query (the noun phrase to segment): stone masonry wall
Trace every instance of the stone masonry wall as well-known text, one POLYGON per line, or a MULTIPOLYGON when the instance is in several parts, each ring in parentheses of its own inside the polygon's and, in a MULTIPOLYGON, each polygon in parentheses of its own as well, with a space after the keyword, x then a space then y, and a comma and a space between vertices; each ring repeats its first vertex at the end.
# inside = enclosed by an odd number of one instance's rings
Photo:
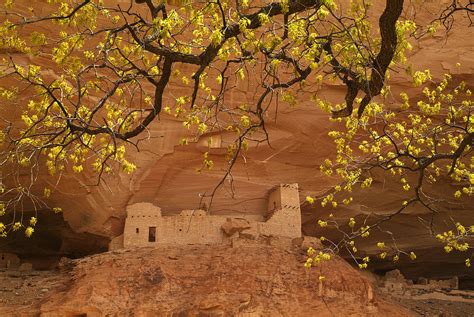
POLYGON ((294 238, 301 237, 301 214, 298 189, 298 184, 282 184, 271 193, 269 197, 269 207, 273 207, 278 201, 280 205, 276 205, 278 210, 272 211, 270 209, 270 214, 266 222, 258 224, 258 230, 260 234, 267 235, 276 235, 294 238))
POLYGON ((125 222, 123 243, 124 247, 147 246, 149 232, 148 229, 151 226, 155 226, 161 222, 161 208, 158 207, 150 203, 138 203, 128 206, 127 207, 127 217, 125 222))
POLYGON ((14 254, 10 253, 0 253, 0 268, 16 268, 20 266, 20 260, 18 256, 14 254))
POLYGON ((185 210, 176 216, 161 216, 161 210, 152 204, 142 203, 129 206, 127 219, 124 232, 124 247, 141 247, 161 245, 180 244, 218 244, 223 243, 225 238, 221 228, 222 224, 226 221, 227 217, 223 216, 208 216, 204 210, 185 210), (154 237, 154 241, 150 241, 150 227, 155 228, 154 237), (154 208, 155 215, 149 214, 154 208))
MULTIPOLYGON (((118 249, 123 240, 123 247, 151 247, 161 245, 206 244, 222 244, 230 241, 230 237, 226 235, 222 229, 222 225, 234 218, 230 216, 224 216, 208 215, 204 210, 184 210, 177 216, 162 216, 160 208, 150 203, 137 203, 127 207, 127 215, 123 237, 119 236, 111 242, 110 249, 118 249)), ((301 237, 301 214, 300 210, 298 188, 297 184, 284 184, 276 187, 269 195, 268 204, 269 210, 266 222, 249 222, 250 227, 256 228, 256 236, 278 236, 292 238, 301 237)))

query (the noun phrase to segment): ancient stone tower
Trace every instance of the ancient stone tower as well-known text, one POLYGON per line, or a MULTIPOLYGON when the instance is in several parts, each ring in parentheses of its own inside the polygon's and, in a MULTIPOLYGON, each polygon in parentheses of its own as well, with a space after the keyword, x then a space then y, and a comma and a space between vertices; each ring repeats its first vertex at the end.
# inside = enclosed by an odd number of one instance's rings
POLYGON ((299 197, 298 184, 281 184, 275 187, 270 193, 268 199, 268 210, 266 218, 265 226, 262 227, 261 232, 263 234, 273 234, 279 231, 279 235, 289 237, 301 237, 301 214, 299 197))

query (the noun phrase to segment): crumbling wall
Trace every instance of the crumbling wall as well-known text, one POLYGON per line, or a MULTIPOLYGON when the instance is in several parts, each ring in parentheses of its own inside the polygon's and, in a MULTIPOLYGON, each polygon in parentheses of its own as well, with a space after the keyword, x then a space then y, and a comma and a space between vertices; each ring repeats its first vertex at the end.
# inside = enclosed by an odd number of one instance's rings
POLYGON ((383 287, 382 289, 386 292, 398 294, 399 293, 403 293, 407 287, 408 285, 407 281, 401 272, 397 269, 396 269, 386 273, 383 282, 383 287))
POLYGON ((4 268, 8 269, 13 268, 18 268, 20 265, 20 258, 16 255, 12 253, 0 253, 0 268, 4 268))
POLYGON ((450 279, 440 280, 431 279, 427 279, 422 277, 418 278, 417 282, 415 285, 412 280, 407 280, 399 270, 393 270, 386 273, 382 281, 382 285, 381 289, 382 291, 396 295, 406 295, 405 291, 412 295, 440 289, 458 289, 458 277, 454 277, 450 279))
POLYGON ((207 215, 204 211, 200 210, 195 211, 189 210, 185 210, 178 216, 162 217, 160 223, 157 224, 157 244, 223 244, 226 239, 222 230, 221 227, 226 221, 227 217, 223 216, 213 216, 207 215))
MULTIPOLYGON (((178 216, 162 216, 160 208, 148 203, 139 203, 127 207, 127 217, 124 232, 123 243, 124 247, 152 247, 158 245, 185 244, 220 244, 224 242, 225 237, 221 229, 222 224, 226 221, 227 217, 223 216, 211 216, 202 210, 183 210, 178 216)), ((112 246, 111 247, 115 246, 116 242, 115 240, 112 246)))
POLYGON ((301 219, 300 212, 299 208, 294 210, 288 208, 285 208, 275 211, 271 218, 266 222, 262 222, 257 224, 258 231, 260 235, 273 236, 279 236, 283 237, 296 238, 301 237, 301 219))
POLYGON ((116 237, 111 240, 109 244, 109 251, 120 249, 124 247, 124 236, 123 234, 121 235, 116 237))
POLYGON ((429 280, 427 285, 426 286, 431 289, 458 289, 459 287, 458 277, 453 277, 453 278, 442 280, 435 280, 431 279, 429 280))

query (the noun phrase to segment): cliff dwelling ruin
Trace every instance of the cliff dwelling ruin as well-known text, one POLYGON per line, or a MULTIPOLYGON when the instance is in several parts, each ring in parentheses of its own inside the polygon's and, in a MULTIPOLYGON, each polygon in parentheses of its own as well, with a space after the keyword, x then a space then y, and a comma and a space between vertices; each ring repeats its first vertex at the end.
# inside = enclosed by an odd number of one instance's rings
POLYGON ((3 269, 7 269, 16 268, 20 266, 20 258, 16 255, 15 254, 2 252, 1 254, 0 252, 0 269, 5 268, 3 269))
POLYGON ((444 289, 447 290, 459 290, 459 280, 457 276, 447 279, 429 279, 421 277, 415 282, 409 279, 406 279, 404 275, 397 269, 385 273, 385 276, 381 280, 379 284, 381 291, 396 296, 407 295, 412 295, 425 292, 444 289))
POLYGON ((150 203, 138 203, 128 206, 123 235, 117 237, 110 242, 109 250, 122 248, 143 247, 151 247, 163 245, 210 244, 222 244, 230 241, 231 237, 240 236, 255 239, 261 236, 271 236, 291 238, 301 238, 301 213, 298 188, 298 184, 281 184, 272 189, 269 194, 266 214, 264 221, 253 221, 241 217, 222 215, 209 215, 205 210, 183 210, 179 215, 163 216, 161 212, 161 208, 150 203))

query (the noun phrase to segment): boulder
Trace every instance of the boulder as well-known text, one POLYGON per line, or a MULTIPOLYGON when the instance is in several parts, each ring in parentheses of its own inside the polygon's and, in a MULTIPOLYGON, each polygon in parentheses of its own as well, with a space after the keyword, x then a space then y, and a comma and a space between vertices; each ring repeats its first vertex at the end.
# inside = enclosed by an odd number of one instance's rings
POLYGON ((258 235, 258 230, 256 226, 252 226, 251 228, 245 229, 239 232, 239 237, 246 239, 255 240, 258 238, 259 234, 258 235))

